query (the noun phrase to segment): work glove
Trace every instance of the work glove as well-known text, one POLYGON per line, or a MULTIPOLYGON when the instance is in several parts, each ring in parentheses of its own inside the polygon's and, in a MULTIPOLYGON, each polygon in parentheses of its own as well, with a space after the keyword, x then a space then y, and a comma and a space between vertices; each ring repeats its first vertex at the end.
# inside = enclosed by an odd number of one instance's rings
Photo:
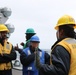
POLYGON ((38 50, 38 48, 36 48, 35 51, 36 52, 35 55, 35 65, 37 69, 40 69, 41 67, 40 58, 38 50))

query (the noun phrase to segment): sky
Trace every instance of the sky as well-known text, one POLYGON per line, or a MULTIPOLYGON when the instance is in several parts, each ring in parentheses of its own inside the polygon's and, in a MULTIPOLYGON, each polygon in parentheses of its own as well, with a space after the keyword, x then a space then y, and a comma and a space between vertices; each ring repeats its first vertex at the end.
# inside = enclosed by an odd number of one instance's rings
POLYGON ((71 16, 74 17, 75 21, 76 19, 76 1, 74 0, 0 0, 0 7, 6 7, 11 8, 12 12, 11 16, 9 18, 6 23, 6 24, 9 23, 13 24, 15 28, 15 30, 11 35, 9 39, 9 41, 15 46, 18 42, 19 47, 21 47, 20 44, 21 42, 25 42, 25 32, 27 28, 33 28, 37 34, 38 37, 39 35, 40 41, 40 46, 38 46, 42 49, 50 49, 51 47, 57 39, 56 38, 56 30, 54 28, 57 23, 58 19, 62 16, 66 14, 71 16))

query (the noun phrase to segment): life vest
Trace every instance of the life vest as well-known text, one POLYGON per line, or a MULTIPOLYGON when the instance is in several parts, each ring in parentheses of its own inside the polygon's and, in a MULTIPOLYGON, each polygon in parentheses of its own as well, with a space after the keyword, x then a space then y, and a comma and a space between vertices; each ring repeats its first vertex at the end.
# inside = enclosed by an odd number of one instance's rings
MULTIPOLYGON (((34 60, 32 63, 31 61, 31 65, 30 63, 27 67, 23 66, 23 75, 28 75, 29 72, 30 74, 31 75, 39 75, 39 73, 36 67, 35 66, 34 60)), ((43 51, 39 51, 40 58, 40 62, 44 64, 45 62, 45 52, 43 51)), ((24 48, 24 52, 25 52, 27 56, 31 54, 29 47, 25 49, 24 48)))
POLYGON ((58 43, 57 45, 61 45, 62 46, 69 52, 71 57, 70 66, 69 74, 67 75, 76 75, 76 40, 71 38, 67 38, 63 40, 58 43))
MULTIPOLYGON (((2 55, 3 53, 8 54, 10 54, 12 48, 12 44, 8 43, 10 42, 5 41, 4 44, 4 45, 3 47, 0 42, 0 54, 2 55)), ((9 63, 0 63, 0 70, 6 70, 11 69, 11 62, 7 62, 9 63)))

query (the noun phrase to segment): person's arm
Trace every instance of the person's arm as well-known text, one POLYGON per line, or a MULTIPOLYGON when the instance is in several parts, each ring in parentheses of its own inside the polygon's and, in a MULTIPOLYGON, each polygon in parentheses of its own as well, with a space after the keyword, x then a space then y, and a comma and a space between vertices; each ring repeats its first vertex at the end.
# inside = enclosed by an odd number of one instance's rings
POLYGON ((3 54, 3 58, 4 58, 10 61, 15 60, 17 55, 12 45, 12 49, 10 54, 3 54))
POLYGON ((4 58, 3 57, 0 53, 0 63, 8 63, 10 61, 8 59, 4 58))
POLYGON ((23 66, 27 66, 32 62, 33 62, 35 58, 35 54, 33 52, 32 54, 27 56, 24 52, 21 52, 20 55, 20 60, 23 66))
POLYGON ((66 49, 61 46, 59 46, 55 47, 56 48, 52 51, 51 55, 51 58, 52 64, 48 65, 49 64, 41 64, 41 63, 37 61, 36 63, 36 67, 42 72, 46 75, 68 75, 70 67, 70 55, 67 51, 66 49))
POLYGON ((16 53, 13 49, 13 46, 10 54, 3 54, 1 55, 0 53, 0 63, 7 63, 11 61, 11 60, 15 60, 16 58, 16 53))
POLYGON ((46 51, 45 53, 45 64, 49 64, 50 66, 50 56, 46 51))

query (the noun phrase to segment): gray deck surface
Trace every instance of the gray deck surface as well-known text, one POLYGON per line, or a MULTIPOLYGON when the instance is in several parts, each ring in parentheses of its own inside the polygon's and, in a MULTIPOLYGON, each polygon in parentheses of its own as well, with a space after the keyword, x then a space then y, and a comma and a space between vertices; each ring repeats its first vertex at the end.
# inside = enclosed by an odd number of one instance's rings
POLYGON ((22 75, 22 71, 20 70, 12 69, 12 73, 14 74, 11 75, 22 75))

